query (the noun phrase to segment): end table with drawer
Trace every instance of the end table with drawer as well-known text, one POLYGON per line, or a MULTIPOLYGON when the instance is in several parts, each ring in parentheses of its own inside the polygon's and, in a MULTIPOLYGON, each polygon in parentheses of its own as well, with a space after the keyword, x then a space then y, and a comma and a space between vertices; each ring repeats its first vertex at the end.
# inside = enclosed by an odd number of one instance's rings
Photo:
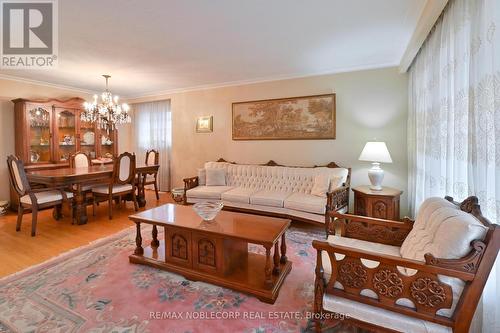
POLYGON ((369 186, 360 186, 353 188, 354 196, 354 214, 377 218, 392 220, 400 220, 400 197, 403 191, 389 187, 383 187, 380 191, 371 190, 369 186))

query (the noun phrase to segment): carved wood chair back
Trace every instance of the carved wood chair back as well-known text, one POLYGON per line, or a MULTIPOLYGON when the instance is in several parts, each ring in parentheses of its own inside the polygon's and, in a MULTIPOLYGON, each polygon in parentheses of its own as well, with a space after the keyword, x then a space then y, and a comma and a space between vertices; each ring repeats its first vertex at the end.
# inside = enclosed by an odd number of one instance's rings
POLYGON ((9 172, 9 177, 11 185, 14 189, 19 197, 24 196, 27 192, 31 190, 31 188, 28 180, 26 174, 24 167, 24 163, 17 157, 13 155, 9 155, 7 159, 7 164, 9 172))
POLYGON ((112 183, 120 185, 125 184, 134 184, 136 172, 136 155, 128 152, 124 152, 114 159, 113 174, 112 179, 113 179, 112 183))
POLYGON ((86 153, 82 152, 75 152, 77 153, 70 155, 69 166, 72 168, 86 167, 91 166, 91 160, 89 156, 86 153))
POLYGON ((157 150, 153 149, 146 151, 146 155, 145 164, 148 165, 155 165, 159 164, 159 153, 157 150))

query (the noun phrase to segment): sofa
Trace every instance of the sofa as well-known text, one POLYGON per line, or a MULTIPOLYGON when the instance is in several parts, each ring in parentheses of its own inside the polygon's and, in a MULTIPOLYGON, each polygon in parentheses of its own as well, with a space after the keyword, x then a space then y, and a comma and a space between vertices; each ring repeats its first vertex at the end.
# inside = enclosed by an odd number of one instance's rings
MULTIPOLYGON (((467 332, 485 284, 499 250, 500 242, 500 227, 489 222, 481 213, 477 197, 472 196, 460 203, 454 202, 452 198, 430 198, 423 202, 418 211, 416 220, 391 221, 347 214, 331 213, 326 241, 312 241, 317 254, 314 307, 315 317, 319 318, 326 313, 349 314, 349 323, 357 327, 378 331, 425 333, 432 332, 436 333, 467 332)), ((322 325, 318 319, 317 330, 322 325)))
POLYGON ((271 161, 263 165, 237 164, 220 159, 216 162, 206 162, 204 168, 198 169, 198 176, 184 179, 185 190, 184 203, 189 204, 205 201, 221 200, 224 205, 224 209, 273 216, 289 218, 293 220, 297 220, 324 224, 327 212, 334 211, 347 211, 348 207, 350 175, 350 168, 343 168, 334 163, 330 163, 326 166, 304 167, 293 167, 283 166, 271 161))

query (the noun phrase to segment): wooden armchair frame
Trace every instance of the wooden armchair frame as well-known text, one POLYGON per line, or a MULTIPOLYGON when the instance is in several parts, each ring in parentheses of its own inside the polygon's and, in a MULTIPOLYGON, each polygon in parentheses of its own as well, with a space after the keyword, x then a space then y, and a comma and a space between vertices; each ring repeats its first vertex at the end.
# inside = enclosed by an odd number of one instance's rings
MULTIPOLYGON (((460 203, 455 203, 464 211, 473 215, 489 228, 485 239, 472 241, 472 251, 461 259, 444 259, 436 258, 430 254, 425 254, 425 262, 410 260, 394 256, 376 254, 354 248, 336 245, 323 241, 313 241, 313 246, 317 252, 315 287, 314 310, 318 317, 327 310, 323 309, 323 295, 329 294, 432 322, 453 328, 453 332, 464 333, 468 332, 471 321, 490 272, 493 266, 500 247, 500 227, 491 223, 482 216, 477 197, 472 196, 460 203), (435 314, 439 309, 451 307, 453 300, 452 288, 439 280, 438 275, 455 277, 465 281, 465 286, 451 318, 435 314), (327 251, 332 269, 330 280, 325 281, 321 251, 327 251), (395 304, 398 298, 407 298, 413 301, 416 306, 415 310, 395 304), (376 268, 369 268, 361 263, 361 258, 376 261, 380 263, 376 268), (379 300, 359 294, 364 289, 372 289, 377 295, 379 300), (414 275, 408 276, 401 273, 398 267, 409 268, 417 271, 414 275), (341 282, 345 289, 333 288, 336 281, 341 282), (346 256, 341 260, 336 260, 335 252, 346 256), (389 275, 393 277, 389 280, 385 278, 389 275)), ((338 221, 331 221, 338 225, 344 236, 383 244, 400 245, 413 226, 411 221, 388 221, 345 214, 330 214, 338 221), (382 232, 385 223, 388 230, 382 232)), ((354 319, 346 319, 352 325, 381 332, 393 332, 388 329, 354 319)), ((320 332, 320 321, 316 321, 316 330, 320 332)), ((327 232, 331 231, 332 227, 327 226, 327 232)), ((452 202, 453 198, 445 197, 452 202)))
POLYGON ((68 200, 67 194, 64 188, 55 187, 47 188, 32 189, 28 180, 24 167, 24 162, 15 156, 11 155, 7 157, 7 162, 10 184, 18 196, 18 214, 16 226, 16 231, 20 231, 24 213, 31 211, 32 215, 32 224, 31 235, 33 238, 36 234, 38 211, 51 208, 54 208, 53 214, 54 220, 59 220, 62 216, 62 206, 64 202, 68 202, 71 218, 73 220, 72 200, 68 200), (39 203, 35 193, 49 192, 50 191, 60 191, 62 200, 56 200, 43 203, 39 203), (30 199, 30 204, 21 202, 21 198, 26 195, 28 195, 30 199))
MULTIPOLYGON (((347 178, 345 182, 342 186, 327 193, 327 198, 325 218, 325 222, 331 220, 330 215, 344 208, 348 208, 349 204, 349 197, 351 173, 351 168, 347 168, 348 172, 347 178)), ((187 205, 187 191, 198 186, 199 182, 198 176, 183 179, 184 183, 184 196, 183 203, 187 205)), ((257 214, 278 216, 295 219, 296 220, 302 220, 306 222, 312 222, 305 219, 300 219, 296 217, 285 216, 281 214, 261 212, 257 210, 241 209, 237 209, 237 210, 246 211, 257 214)), ((272 160, 269 161, 261 166, 284 166, 277 163, 272 160)), ((335 162, 331 162, 322 167, 332 168, 341 168, 335 162)), ((220 157, 216 162, 225 162, 233 164, 238 164, 234 162, 229 162, 220 157)), ((322 166, 314 166, 312 168, 320 167, 322 166)), ((236 210, 236 209, 231 208, 231 210, 236 210)))

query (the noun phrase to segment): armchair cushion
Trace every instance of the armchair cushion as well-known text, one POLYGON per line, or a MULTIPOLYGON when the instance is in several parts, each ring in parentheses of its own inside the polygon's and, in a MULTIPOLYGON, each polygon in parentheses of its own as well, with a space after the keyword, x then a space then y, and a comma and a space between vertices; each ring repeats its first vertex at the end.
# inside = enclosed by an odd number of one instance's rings
POLYGON ((471 248, 470 244, 473 240, 480 239, 484 239, 488 228, 472 215, 460 210, 459 208, 446 200, 439 198, 432 198, 425 201, 419 211, 415 224, 403 243, 401 247, 401 256, 404 258, 425 261, 424 254, 429 253, 436 257, 447 259, 456 259, 461 258, 470 252, 471 248))
POLYGON ((188 198, 210 199, 215 200, 221 200, 221 194, 234 188, 230 186, 199 186, 185 191, 188 198))
POLYGON ((321 197, 314 195, 302 193, 294 193, 286 198, 284 202, 284 207, 286 208, 313 213, 320 214, 324 214, 326 210, 326 197, 321 197))
POLYGON ((420 319, 411 317, 395 312, 347 299, 327 294, 323 296, 323 305, 324 309, 333 312, 349 314, 350 317, 366 322, 401 332, 424 333, 451 333, 452 329, 448 327, 420 319))
MULTIPOLYGON (((63 200, 63 198, 61 192, 56 190, 52 190, 54 191, 50 191, 36 192, 34 193, 37 199, 37 203, 40 204, 57 201, 63 200)), ((28 204, 30 205, 32 204, 31 199, 29 195, 25 195, 20 198, 20 202, 24 204, 28 204)), ((66 192, 66 195, 68 199, 72 198, 74 194, 70 192, 66 192)))

